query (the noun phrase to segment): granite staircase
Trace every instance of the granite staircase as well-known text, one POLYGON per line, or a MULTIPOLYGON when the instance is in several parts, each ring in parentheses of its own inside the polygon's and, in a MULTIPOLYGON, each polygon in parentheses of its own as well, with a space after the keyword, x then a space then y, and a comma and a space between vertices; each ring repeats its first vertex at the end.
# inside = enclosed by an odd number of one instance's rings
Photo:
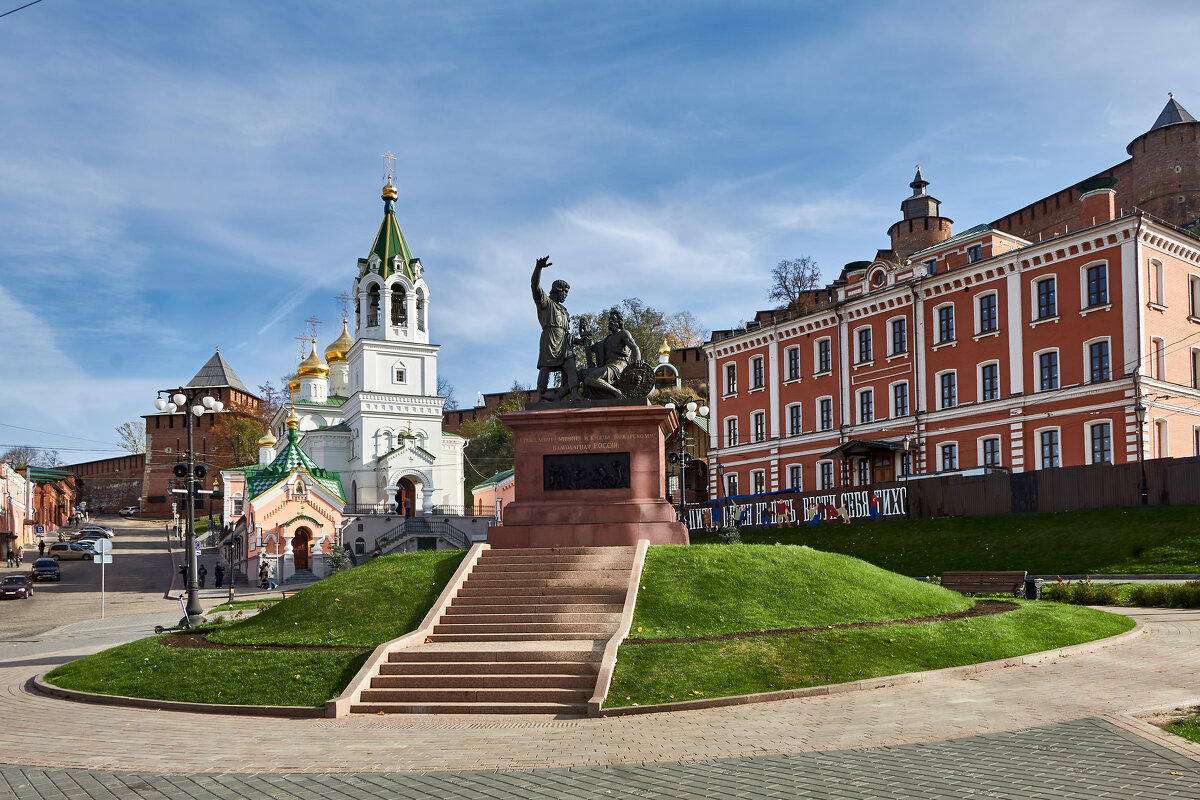
POLYGON ((594 691, 604 647, 619 625, 634 559, 633 547, 485 549, 424 643, 391 651, 350 706, 350 713, 522 713, 586 715, 588 701, 594 691))

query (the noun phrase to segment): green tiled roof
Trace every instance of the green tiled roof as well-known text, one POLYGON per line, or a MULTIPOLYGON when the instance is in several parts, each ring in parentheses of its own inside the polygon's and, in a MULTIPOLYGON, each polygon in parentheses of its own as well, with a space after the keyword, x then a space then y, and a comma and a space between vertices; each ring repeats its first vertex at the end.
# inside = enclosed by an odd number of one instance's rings
POLYGON ((508 478, 515 474, 515 470, 511 468, 506 470, 496 473, 473 487, 475 489, 485 486, 495 484, 508 478))
POLYGON ((317 466, 313 460, 298 445, 298 434, 295 428, 290 428, 288 432, 288 443, 271 464, 243 467, 236 470, 246 475, 247 499, 252 499, 264 493, 286 479, 296 470, 307 472, 313 480, 345 502, 345 498, 338 473, 327 471, 317 466))
POLYGON ((337 423, 337 424, 326 426, 322 426, 314 429, 318 431, 343 432, 350 432, 351 430, 349 426, 345 423, 337 423))

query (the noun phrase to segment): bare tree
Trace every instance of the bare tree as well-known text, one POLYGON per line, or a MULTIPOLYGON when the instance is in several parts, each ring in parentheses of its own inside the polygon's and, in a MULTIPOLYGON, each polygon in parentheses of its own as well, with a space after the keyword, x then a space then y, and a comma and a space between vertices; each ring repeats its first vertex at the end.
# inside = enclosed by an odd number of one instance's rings
POLYGON ((780 308, 805 308, 812 303, 811 293, 815 290, 821 288, 821 273, 816 261, 810 257, 804 256, 797 259, 781 260, 771 272, 772 284, 768 297, 780 303, 780 308))
POLYGON ((671 348, 693 347, 701 345, 707 340, 709 333, 708 329, 704 328, 690 311, 681 311, 666 317, 666 340, 671 348))
POLYGON ((135 454, 144 453, 146 449, 146 432, 144 420, 139 419, 123 423, 114 429, 118 436, 118 446, 127 452, 135 454))
POLYGON ((454 386, 443 376, 439 376, 437 382, 437 395, 444 398, 443 411, 452 411, 458 409, 458 403, 454 395, 454 386))
POLYGON ((48 450, 26 445, 15 445, 0 455, 0 460, 11 460, 15 466, 56 467, 63 464, 56 450, 48 450))
POLYGON ((258 386, 258 393, 262 401, 261 410, 261 419, 269 426, 274 415, 289 399, 289 394, 286 390, 287 381, 285 377, 282 382, 281 388, 277 388, 269 381, 258 386))

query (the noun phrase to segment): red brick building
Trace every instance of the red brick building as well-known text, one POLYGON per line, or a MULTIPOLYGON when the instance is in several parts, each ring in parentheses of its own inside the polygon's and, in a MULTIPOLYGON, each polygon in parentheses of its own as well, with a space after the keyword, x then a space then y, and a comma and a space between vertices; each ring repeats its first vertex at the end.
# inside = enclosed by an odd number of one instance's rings
POLYGON ((710 486, 716 491, 717 463, 722 466, 728 496, 792 488, 807 490, 862 485, 914 475, 992 468, 1022 470, 1200 454, 1200 194, 1200 124, 1172 98, 1152 128, 1129 144, 1127 161, 989 223, 955 234, 918 168, 901 220, 889 228, 891 246, 870 260, 849 263, 821 301, 804 311, 761 312, 744 330, 715 332, 706 347, 709 356, 710 486))
POLYGON ((141 498, 146 456, 144 452, 68 465, 61 468, 72 473, 76 480, 76 489, 79 501, 87 504, 90 513, 112 513, 124 507, 138 505, 141 498))

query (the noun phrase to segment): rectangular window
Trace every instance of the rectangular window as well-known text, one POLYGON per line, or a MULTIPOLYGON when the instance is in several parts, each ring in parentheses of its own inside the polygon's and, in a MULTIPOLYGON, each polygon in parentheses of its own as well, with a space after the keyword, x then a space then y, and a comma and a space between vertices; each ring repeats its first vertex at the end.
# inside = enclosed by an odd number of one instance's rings
POLYGON ((756 357, 751 359, 752 375, 752 388, 762 388, 764 385, 764 380, 763 357, 756 357))
POLYGON ((802 469, 801 465, 791 465, 789 468, 789 488, 797 491, 802 489, 802 469))
POLYGON ((893 394, 894 416, 899 417, 908 415, 908 383, 900 383, 893 386, 893 394))
POLYGON ((1107 268, 1103 263, 1088 268, 1086 272, 1087 294, 1087 303, 1089 307, 1108 303, 1107 268))
POLYGON ((859 363, 867 362, 872 360, 871 328, 866 328, 858 331, 858 347, 859 363))
POLYGON ((1059 432, 1056 430, 1049 430, 1040 432, 1041 464, 1042 468, 1060 467, 1059 446, 1059 432))
POLYGON ((766 437, 765 428, 765 412, 756 412, 752 415, 754 442, 760 442, 764 441, 766 437))
POLYGON ((858 485, 868 485, 870 482, 870 461, 866 458, 860 458, 857 462, 857 469, 858 485))
POLYGON ((932 258, 925 261, 924 264, 928 275, 932 275, 936 274, 937 270, 937 258, 932 258))
POLYGON ((1001 467, 1001 459, 1000 455, 1001 441, 999 437, 983 439, 983 465, 987 467, 1001 467))
POLYGON ((728 364, 725 369, 726 383, 726 394, 729 395, 736 394, 737 389, 736 370, 736 364, 728 364))
POLYGON ((1089 345, 1090 379, 1093 383, 1111 380, 1111 373, 1109 343, 1106 339, 1089 345))
POLYGON ((1058 388, 1059 384, 1058 355, 1056 351, 1050 351, 1039 355, 1039 389, 1042 391, 1050 390, 1058 388))
POLYGON ((873 390, 865 390, 860 392, 859 397, 859 424, 873 422, 873 390))
POLYGON ((833 488, 833 466, 831 462, 825 461, 819 463, 821 489, 829 489, 833 488))
POLYGON ((726 445, 731 447, 737 445, 738 441, 738 431, 737 418, 730 418, 726 420, 727 431, 726 429, 726 445))
POLYGON ((1164 305, 1164 273, 1162 263, 1156 260, 1150 261, 1151 275, 1151 289, 1154 303, 1158 305, 1164 305))
POLYGON ((765 471, 759 470, 751 472, 752 478, 753 494, 761 494, 766 491, 765 478, 765 471))
POLYGON ((953 470, 958 468, 957 455, 957 446, 954 442, 941 445, 941 470, 953 470))
POLYGON ((1200 318, 1200 276, 1189 275, 1189 313, 1192 318, 1200 318))
POLYGON ((232 505, 232 512, 234 516, 241 516, 244 512, 244 498, 239 497, 237 498, 233 498, 232 505))
POLYGON ((832 404, 831 398, 824 398, 819 401, 819 412, 820 428, 822 431, 833 429, 832 404))
POLYGON ((787 349, 788 379, 792 380, 800 378, 800 356, 798 346, 787 349))
POLYGON ((738 476, 735 474, 730 474, 726 476, 726 496, 738 496, 738 476))
POLYGON ((796 436, 802 434, 802 406, 798 404, 789 407, 789 435, 796 436))
POLYGON ((1053 278, 1047 278, 1037 282, 1037 299, 1038 319, 1043 319, 1053 317, 1057 315, 1056 291, 1056 280, 1053 278))
POLYGON ((900 453, 900 468, 902 476, 907 477, 912 474, 912 453, 906 451, 900 453))
POLYGON ((822 373, 831 371, 831 340, 828 338, 824 338, 817 341, 818 357, 818 372, 822 373))
POLYGON ((967 250, 969 263, 974 263, 982 259, 982 252, 981 245, 971 245, 967 250))
POLYGON ((957 404, 956 379, 956 372, 943 373, 940 377, 940 387, 941 409, 954 408, 957 404))
POLYGON ((906 319, 901 318, 891 321, 892 350, 893 354, 899 354, 907 352, 907 340, 906 319))
POLYGON ((983 365, 980 372, 981 388, 981 400, 986 401, 997 400, 999 397, 999 369, 998 364, 992 363, 983 365))
POLYGON ((1112 463, 1111 423, 1096 423, 1090 428, 1091 464, 1112 463))
POLYGON ((1191 384, 1192 388, 1200 389, 1200 349, 1193 348, 1191 351, 1191 384))
POLYGON ((405 383, 405 370, 402 368, 396 368, 395 371, 394 382, 399 383, 405 383))
POLYGON ((979 307, 980 333, 996 331, 998 328, 997 305, 997 294, 989 294, 979 297, 979 307))
POLYGON ((955 337, 954 328, 954 306, 944 306, 938 309, 938 342, 944 342, 953 341, 955 337))

